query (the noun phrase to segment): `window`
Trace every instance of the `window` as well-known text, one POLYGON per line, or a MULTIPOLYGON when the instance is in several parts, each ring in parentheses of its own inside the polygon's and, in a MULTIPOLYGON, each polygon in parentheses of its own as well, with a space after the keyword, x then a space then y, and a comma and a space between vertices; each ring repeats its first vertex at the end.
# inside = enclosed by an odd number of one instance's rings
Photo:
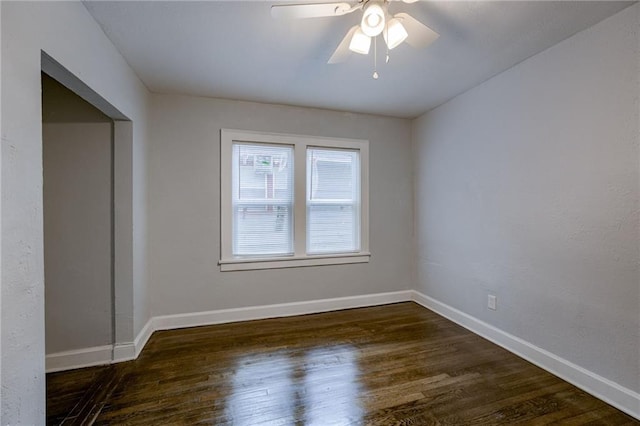
POLYGON ((293 148, 289 146, 257 145, 237 143, 233 145, 232 185, 233 231, 232 253, 235 257, 289 255, 294 254, 293 233, 293 148))
POLYGON ((352 252, 357 252, 360 248, 360 184, 359 152, 355 150, 341 150, 321 148, 308 148, 306 153, 307 161, 307 195, 306 199, 307 211, 306 245, 308 254, 352 252))
POLYGON ((368 262, 368 142, 363 140, 324 138, 252 132, 222 129, 221 137, 221 270, 225 271, 368 262))

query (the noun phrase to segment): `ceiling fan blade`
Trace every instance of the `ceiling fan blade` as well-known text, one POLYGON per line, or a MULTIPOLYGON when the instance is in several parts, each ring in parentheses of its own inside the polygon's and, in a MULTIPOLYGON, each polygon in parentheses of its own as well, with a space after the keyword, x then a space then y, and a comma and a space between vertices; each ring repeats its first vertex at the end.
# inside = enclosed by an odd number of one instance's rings
POLYGON ((338 16, 347 14, 359 9, 359 5, 353 6, 348 3, 342 2, 337 3, 327 3, 305 4, 275 5, 271 6, 271 14, 273 18, 295 19, 321 17, 338 16))
POLYGON ((349 48, 350 42, 354 34, 359 27, 359 25, 355 25, 349 30, 331 57, 328 61, 329 64, 333 64, 343 62, 350 56, 350 52, 349 48))
POLYGON ((440 35, 417 20, 406 13, 399 13, 393 16, 399 19, 406 30, 408 34, 406 41, 408 44, 415 48, 425 48, 435 41, 440 35))

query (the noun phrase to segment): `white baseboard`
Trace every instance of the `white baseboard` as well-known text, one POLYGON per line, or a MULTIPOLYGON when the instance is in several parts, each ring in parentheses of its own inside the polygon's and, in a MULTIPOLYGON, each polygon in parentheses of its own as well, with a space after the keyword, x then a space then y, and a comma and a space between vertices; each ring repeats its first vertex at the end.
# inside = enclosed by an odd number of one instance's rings
POLYGON ((54 353, 46 355, 46 372, 48 373, 100 365, 110 364, 112 361, 112 345, 106 345, 54 353))
POLYGON ((151 336, 156 329, 154 327, 154 319, 152 316, 138 334, 135 339, 133 343, 134 349, 134 359, 138 357, 148 341, 151 336))
POLYGON ((459 310, 416 291, 412 291, 412 300, 430 310, 466 328, 476 334, 502 347, 587 392, 630 415, 640 420, 640 394, 598 375, 554 354, 532 344, 469 315, 459 310))
POLYGON ((152 316, 147 322, 135 338, 133 342, 121 343, 114 345, 113 360, 114 363, 128 361, 136 359, 139 355, 149 339, 155 330, 154 326, 155 320, 152 316))
POLYGON ((133 342, 125 342, 123 343, 116 343, 113 347, 113 358, 112 362, 114 363, 128 361, 136 359, 135 347, 133 342))
POLYGON ((366 295, 288 303, 260 306, 256 306, 183 314, 160 316, 153 318, 153 330, 163 330, 243 321, 299 315, 378 305, 407 301, 411 300, 412 290, 366 295))

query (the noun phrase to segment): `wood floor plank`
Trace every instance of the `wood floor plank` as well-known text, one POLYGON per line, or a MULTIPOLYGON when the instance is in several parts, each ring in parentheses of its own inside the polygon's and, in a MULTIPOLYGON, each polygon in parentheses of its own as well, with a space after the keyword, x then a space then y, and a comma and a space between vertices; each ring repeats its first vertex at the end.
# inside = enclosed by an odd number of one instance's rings
POLYGON ((638 421, 520 358, 414 303, 410 302, 310 315, 156 332, 137 360, 112 366, 118 380, 107 380, 95 372, 81 370, 57 374, 48 378, 49 424, 59 424, 66 402, 83 399, 77 395, 90 387, 93 379, 116 384, 110 392, 102 392, 104 401, 91 400, 95 407, 82 407, 97 425, 405 425, 566 424, 627 424, 640 425, 638 421))
POLYGON ((47 374, 46 378, 47 400, 47 424, 58 424, 67 423, 73 418, 74 414, 87 396, 93 394, 93 389, 101 380, 100 378, 108 368, 108 366, 98 366, 70 371, 51 373, 47 374))

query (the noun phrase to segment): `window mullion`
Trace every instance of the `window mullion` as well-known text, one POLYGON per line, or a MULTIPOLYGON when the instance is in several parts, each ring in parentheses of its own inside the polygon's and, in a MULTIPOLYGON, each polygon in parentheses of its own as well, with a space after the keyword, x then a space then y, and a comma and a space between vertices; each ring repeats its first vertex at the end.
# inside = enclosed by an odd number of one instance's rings
POLYGON ((359 239, 360 239, 360 250, 367 252, 369 251, 369 151, 368 144, 364 144, 360 150, 360 161, 359 196, 359 201, 358 205, 361 224, 359 239))
POLYGON ((294 146, 294 250, 295 256, 304 256, 306 253, 306 226, 307 222, 306 191, 306 168, 307 164, 306 157, 306 144, 299 142, 294 146))

